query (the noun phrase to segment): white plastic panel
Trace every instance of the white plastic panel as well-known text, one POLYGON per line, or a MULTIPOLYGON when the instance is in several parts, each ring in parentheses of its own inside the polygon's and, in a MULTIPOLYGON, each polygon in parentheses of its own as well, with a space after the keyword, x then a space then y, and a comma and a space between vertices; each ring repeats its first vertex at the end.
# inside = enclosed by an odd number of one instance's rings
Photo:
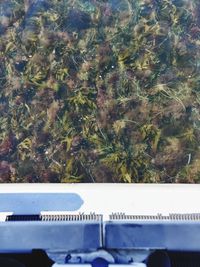
POLYGON ((200 209, 199 202, 200 204, 200 185, 190 185, 164 184, 166 185, 159 184, 155 185, 151 184, 2 184, 0 187, 0 193, 37 193, 74 193, 79 195, 83 201, 82 206, 73 213, 81 212, 88 213, 93 212, 104 215, 104 220, 108 220, 108 215, 114 212, 123 212, 127 214, 144 215, 153 215, 159 213, 168 215, 170 213, 199 213, 200 209))

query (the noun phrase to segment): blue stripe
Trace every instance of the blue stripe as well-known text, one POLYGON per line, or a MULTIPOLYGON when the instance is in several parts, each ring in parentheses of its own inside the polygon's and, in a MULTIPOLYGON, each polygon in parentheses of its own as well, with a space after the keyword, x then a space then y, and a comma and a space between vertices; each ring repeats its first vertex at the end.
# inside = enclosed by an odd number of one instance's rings
POLYGON ((14 214, 38 214, 42 211, 74 211, 78 210, 82 206, 84 202, 78 194, 74 193, 9 193, 7 194, 3 192, 0 196, 0 212, 14 212, 14 214))

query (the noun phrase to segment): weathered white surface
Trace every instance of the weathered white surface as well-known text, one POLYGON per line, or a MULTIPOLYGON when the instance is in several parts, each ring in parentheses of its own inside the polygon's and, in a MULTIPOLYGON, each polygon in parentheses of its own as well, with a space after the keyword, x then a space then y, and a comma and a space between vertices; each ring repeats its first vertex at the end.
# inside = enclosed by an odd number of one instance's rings
POLYGON ((88 213, 93 212, 103 214, 106 220, 108 215, 114 212, 123 212, 127 214, 153 215, 160 213, 168 215, 170 213, 200 213, 200 185, 172 184, 0 184, 0 193, 31 193, 35 192, 42 193, 65 193, 63 192, 78 193, 84 202, 78 211, 70 212, 76 214, 80 212, 88 213))

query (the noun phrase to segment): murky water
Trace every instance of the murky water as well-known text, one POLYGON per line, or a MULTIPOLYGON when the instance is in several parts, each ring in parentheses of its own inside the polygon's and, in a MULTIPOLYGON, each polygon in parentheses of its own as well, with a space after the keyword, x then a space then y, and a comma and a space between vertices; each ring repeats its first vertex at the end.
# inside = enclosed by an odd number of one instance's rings
POLYGON ((195 183, 200 181, 200 153, 199 149, 200 133, 200 2, 195 0, 44 0, 0 0, 0 182, 186 182, 195 183))

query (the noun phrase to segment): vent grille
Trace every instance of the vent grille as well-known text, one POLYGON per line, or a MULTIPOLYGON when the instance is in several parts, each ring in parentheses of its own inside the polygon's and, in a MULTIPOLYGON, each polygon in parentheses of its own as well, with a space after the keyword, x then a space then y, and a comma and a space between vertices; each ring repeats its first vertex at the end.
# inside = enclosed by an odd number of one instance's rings
MULTIPOLYGON (((95 221, 102 222, 103 220, 103 215, 101 214, 89 213, 91 214, 78 213, 80 214, 52 214, 30 215, 9 215, 6 217, 6 221, 95 221)), ((177 214, 173 213, 165 216, 165 215, 160 214, 154 215, 128 215, 124 213, 112 213, 109 217, 110 222, 111 221, 118 221, 122 220, 131 221, 141 220, 148 221, 200 221, 200 213, 195 213, 177 214)))
POLYGON ((80 214, 74 215, 76 214, 71 215, 67 214, 60 214, 56 215, 50 214, 41 215, 41 220, 44 221, 101 221, 103 220, 103 216, 99 214, 92 213, 90 214, 80 214))
POLYGON ((81 214, 52 214, 34 215, 9 215, 6 217, 6 221, 101 221, 103 220, 103 216, 102 215, 93 213, 89 214, 84 214, 80 213, 81 214))
POLYGON ((124 213, 114 213, 110 215, 109 218, 111 221, 120 220, 145 220, 149 221, 153 220, 153 221, 157 220, 178 221, 200 221, 200 213, 195 213, 177 214, 173 213, 166 216, 162 215, 163 214, 151 215, 128 215, 124 213))

